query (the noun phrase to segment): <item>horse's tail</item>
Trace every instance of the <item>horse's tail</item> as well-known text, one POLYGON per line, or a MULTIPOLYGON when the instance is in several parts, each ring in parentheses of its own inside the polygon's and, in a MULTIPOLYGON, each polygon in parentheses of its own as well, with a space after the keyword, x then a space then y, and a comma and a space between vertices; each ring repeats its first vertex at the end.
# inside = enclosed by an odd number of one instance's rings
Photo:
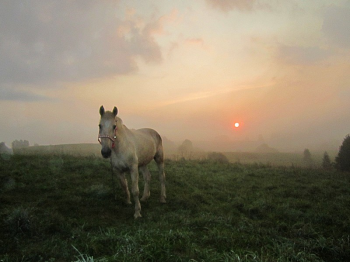
POLYGON ((164 152, 162 140, 161 136, 157 133, 159 132, 155 132, 156 146, 156 153, 154 158, 157 163, 159 162, 163 162, 164 160, 164 152))

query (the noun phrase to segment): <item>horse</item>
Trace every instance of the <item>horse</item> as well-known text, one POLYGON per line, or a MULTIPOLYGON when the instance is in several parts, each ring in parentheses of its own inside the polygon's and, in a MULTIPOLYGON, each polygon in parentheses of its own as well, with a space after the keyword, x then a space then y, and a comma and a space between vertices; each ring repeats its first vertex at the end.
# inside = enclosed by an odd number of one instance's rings
POLYGON ((131 178, 131 189, 135 204, 135 208, 134 219, 141 217, 141 206, 139 198, 139 186, 138 188, 139 173, 143 174, 144 182, 144 189, 141 201, 146 201, 150 196, 150 186, 151 174, 146 166, 154 159, 158 167, 159 176, 161 187, 160 203, 166 203, 165 173, 164 172, 164 155, 161 136, 155 130, 148 128, 144 128, 136 130, 128 129, 123 123, 122 119, 117 116, 118 112, 117 107, 113 107, 113 111, 106 111, 102 105, 99 110, 100 116, 98 140, 102 147, 101 154, 104 158, 110 158, 110 162, 112 167, 112 172, 116 173, 119 180, 120 184, 126 195, 126 203, 131 205, 128 183, 125 174, 129 171, 131 178))

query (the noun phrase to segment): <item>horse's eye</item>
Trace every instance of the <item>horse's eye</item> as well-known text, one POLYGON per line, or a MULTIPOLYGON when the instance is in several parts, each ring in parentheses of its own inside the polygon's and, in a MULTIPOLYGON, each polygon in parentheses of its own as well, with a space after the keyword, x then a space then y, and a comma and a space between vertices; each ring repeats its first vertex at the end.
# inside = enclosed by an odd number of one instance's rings
POLYGON ((116 125, 113 125, 113 130, 117 129, 116 128, 116 125))
POLYGON ((99 127, 100 130, 102 127, 102 125, 101 124, 98 125, 99 127))

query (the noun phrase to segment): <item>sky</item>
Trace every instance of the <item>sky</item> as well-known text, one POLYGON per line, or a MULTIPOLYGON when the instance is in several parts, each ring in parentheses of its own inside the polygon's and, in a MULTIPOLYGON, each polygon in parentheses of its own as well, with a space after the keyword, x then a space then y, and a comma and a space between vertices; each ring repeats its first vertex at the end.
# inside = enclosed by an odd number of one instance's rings
POLYGON ((99 115, 99 108, 102 104, 108 110, 118 107, 118 115, 129 128, 152 127, 169 140, 178 141, 188 139, 195 141, 254 141, 259 139, 282 151, 297 150, 313 145, 335 144, 339 146, 350 130, 350 0, 289 1, 267 0, 179 0, 167 1, 105 0, 101 1, 83 0, 72 1, 36 0, 2 0, 0 12, 0 140, 10 146, 12 141, 22 139, 41 145, 80 143, 97 143, 99 115), (233 127, 236 122, 241 123, 238 128, 233 127))

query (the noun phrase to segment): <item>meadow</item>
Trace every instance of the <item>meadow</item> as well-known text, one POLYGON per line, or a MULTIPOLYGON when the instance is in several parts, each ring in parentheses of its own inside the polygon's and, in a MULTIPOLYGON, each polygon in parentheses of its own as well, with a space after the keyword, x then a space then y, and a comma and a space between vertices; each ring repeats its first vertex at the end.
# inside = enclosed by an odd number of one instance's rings
MULTIPOLYGON (((134 207, 124 204, 124 197, 119 185, 115 180, 115 196, 109 161, 97 156, 75 156, 63 154, 16 154, 12 156, 0 156, 0 261, 282 261, 350 261, 350 174, 318 168, 307 168, 294 165, 282 166, 268 164, 235 162, 222 163, 206 159, 196 160, 166 160, 167 192, 167 204, 159 203, 160 189, 155 164, 150 166, 152 176, 150 200, 142 204, 142 218, 133 220, 134 207)), ((140 192, 143 188, 143 181, 140 177, 140 192)))

